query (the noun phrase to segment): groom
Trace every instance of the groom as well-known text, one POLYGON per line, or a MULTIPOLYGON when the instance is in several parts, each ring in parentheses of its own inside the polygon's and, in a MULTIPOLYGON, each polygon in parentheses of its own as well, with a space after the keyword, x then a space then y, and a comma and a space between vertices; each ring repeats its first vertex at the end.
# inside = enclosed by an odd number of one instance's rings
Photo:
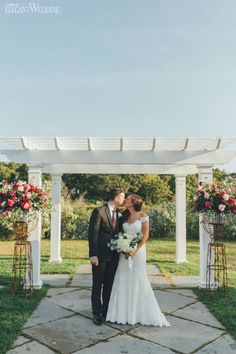
POLYGON ((124 204, 125 195, 121 188, 115 188, 110 191, 108 203, 100 207, 94 209, 90 218, 88 235, 89 243, 89 251, 90 261, 92 265, 93 282, 92 289, 92 294, 91 298, 92 302, 93 322, 97 325, 101 325, 106 317, 112 286, 118 262, 118 254, 116 251, 112 251, 108 248, 107 244, 120 230, 119 216, 117 208, 124 204), (101 300, 101 294, 102 296, 102 303, 101 300))

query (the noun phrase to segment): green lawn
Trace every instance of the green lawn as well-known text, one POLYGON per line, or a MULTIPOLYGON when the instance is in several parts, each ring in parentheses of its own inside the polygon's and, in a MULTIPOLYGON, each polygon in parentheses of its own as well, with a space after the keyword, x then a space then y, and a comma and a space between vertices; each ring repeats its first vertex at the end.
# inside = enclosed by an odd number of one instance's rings
MULTIPOLYGON (((14 241, 0 241, 0 284, 8 286, 0 291, 0 354, 4 353, 10 348, 20 329, 46 292, 46 287, 34 292, 33 297, 26 299, 12 297, 11 292, 12 257, 14 241)), ((151 264, 157 264, 166 276, 177 275, 199 275, 199 243, 195 241, 187 241, 187 253, 188 263, 184 264, 176 264, 174 260, 175 258, 175 240, 159 239, 157 240, 149 240, 147 244, 147 262, 151 264)), ((226 298, 219 294, 210 295, 206 294, 204 290, 198 289, 194 290, 200 300, 204 302, 215 316, 227 329, 236 339, 236 242, 228 242, 226 245, 227 256, 229 269, 229 296, 226 298)), ((61 255, 64 261, 60 264, 52 264, 48 262, 50 251, 50 242, 47 240, 42 240, 42 244, 41 273, 67 273, 73 276, 78 268, 79 264, 88 263, 88 241, 61 240, 61 255)))

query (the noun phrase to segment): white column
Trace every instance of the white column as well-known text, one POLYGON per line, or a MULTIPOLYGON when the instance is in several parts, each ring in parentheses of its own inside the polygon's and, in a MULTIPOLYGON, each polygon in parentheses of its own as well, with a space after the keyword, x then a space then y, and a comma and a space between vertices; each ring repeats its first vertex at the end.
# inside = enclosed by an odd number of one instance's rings
MULTIPOLYGON (((204 229, 201 222, 202 222, 202 216, 200 213, 199 218, 199 223, 200 253, 200 279, 199 284, 201 288, 205 288, 206 286, 206 272, 207 258, 207 254, 208 244, 210 240, 210 236, 204 229)), ((199 166, 198 170, 199 172, 199 182, 213 183, 212 182, 212 170, 213 166, 199 166)))
POLYGON ((50 249, 50 258, 49 262, 61 262, 62 260, 61 255, 60 257, 61 239, 61 178, 62 174, 52 174, 52 205, 53 203, 51 218, 51 226, 50 249))
MULTIPOLYGON (((38 223, 36 227, 31 233, 30 238, 31 243, 32 241, 32 251, 33 273, 33 287, 37 289, 41 288, 42 286, 42 282, 40 278, 40 264, 41 242, 41 215, 42 214, 38 213, 38 223)), ((29 182, 33 183, 35 185, 40 186, 42 185, 41 174, 41 166, 32 165, 28 165, 29 170, 28 171, 28 176, 29 182)))
POLYGON ((176 260, 175 258, 176 263, 183 263, 187 262, 186 255, 186 175, 175 175, 176 187, 176 260))

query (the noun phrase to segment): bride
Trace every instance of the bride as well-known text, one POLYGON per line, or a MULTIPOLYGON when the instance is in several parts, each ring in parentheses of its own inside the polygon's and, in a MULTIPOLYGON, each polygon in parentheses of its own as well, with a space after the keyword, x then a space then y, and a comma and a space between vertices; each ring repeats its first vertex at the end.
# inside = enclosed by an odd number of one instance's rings
POLYGON ((146 273, 146 242, 149 236, 149 220, 147 215, 141 211, 142 203, 142 199, 136 195, 131 195, 127 197, 124 205, 126 208, 124 215, 123 232, 128 233, 142 233, 142 239, 134 253, 128 253, 132 257, 131 263, 126 259, 124 254, 120 253, 118 267, 115 276, 107 313, 106 321, 115 322, 122 324, 132 324, 139 323, 143 325, 166 326, 170 326, 164 315, 160 309, 146 273))

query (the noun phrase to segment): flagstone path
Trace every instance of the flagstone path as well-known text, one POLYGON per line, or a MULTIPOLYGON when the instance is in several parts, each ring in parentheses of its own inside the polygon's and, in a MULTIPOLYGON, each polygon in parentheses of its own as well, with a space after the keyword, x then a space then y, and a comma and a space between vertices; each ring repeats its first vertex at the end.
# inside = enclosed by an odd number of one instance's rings
POLYGON ((175 353, 220 354, 236 354, 236 343, 223 327, 198 299, 190 288, 198 285, 199 277, 174 276, 170 278, 165 278, 156 265, 147 265, 147 273, 160 307, 167 317, 172 327, 163 328, 137 325, 133 326, 105 323, 101 326, 95 326, 91 319, 91 265, 80 265, 78 272, 72 280, 68 275, 43 275, 42 280, 50 285, 47 295, 41 302, 23 327, 20 335, 15 342, 8 354, 51 354, 55 353, 66 354, 72 353, 79 354, 167 354, 175 353))

